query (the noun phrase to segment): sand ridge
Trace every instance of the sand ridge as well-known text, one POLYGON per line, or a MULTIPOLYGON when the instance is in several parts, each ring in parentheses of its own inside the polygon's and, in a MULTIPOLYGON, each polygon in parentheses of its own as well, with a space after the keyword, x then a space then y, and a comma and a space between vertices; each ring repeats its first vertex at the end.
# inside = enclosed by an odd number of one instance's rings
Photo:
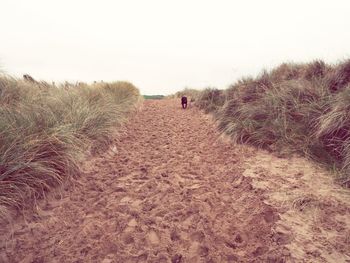
MULTIPOLYGON (((209 117, 192 107, 182 111, 179 100, 162 100, 158 101, 145 101, 142 109, 128 123, 125 130, 114 142, 109 151, 86 162, 84 176, 80 177, 75 184, 38 205, 37 213, 1 229, 0 252, 0 262, 173 262, 299 262, 300 257, 293 252, 296 238, 293 226, 286 230, 284 215, 288 210, 271 199, 270 190, 277 192, 279 182, 276 174, 271 172, 263 161, 258 162, 256 158, 261 153, 246 146, 235 146, 221 139, 209 117), (265 176, 270 178, 265 185, 257 183, 265 176), (272 189, 273 183, 278 185, 272 189)), ((346 259, 346 247, 338 248, 329 245, 328 249, 343 255, 342 259, 346 259)), ((308 262, 325 262, 321 254, 310 255, 308 262)), ((344 218, 349 215, 346 210, 341 213, 344 218)))

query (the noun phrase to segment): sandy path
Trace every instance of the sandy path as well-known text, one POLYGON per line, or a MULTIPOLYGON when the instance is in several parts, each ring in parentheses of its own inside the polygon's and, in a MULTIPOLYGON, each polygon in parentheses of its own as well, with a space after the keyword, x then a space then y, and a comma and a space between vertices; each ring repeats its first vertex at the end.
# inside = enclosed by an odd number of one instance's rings
MULTIPOLYGON (((289 221, 288 213, 298 213, 302 224, 309 223, 308 215, 295 210, 295 206, 281 205, 282 186, 305 190, 296 181, 282 182, 276 169, 286 170, 279 163, 279 158, 265 160, 270 155, 241 146, 237 147, 218 139, 218 134, 208 117, 193 108, 182 110, 176 102, 166 101, 145 101, 143 108, 127 125, 125 134, 121 135, 110 151, 87 162, 85 175, 60 195, 52 195, 48 202, 42 202, 34 215, 2 229, 0 244, 0 262, 218 262, 300 262, 303 257, 308 262, 328 262, 327 254, 335 256, 343 262, 347 260, 347 237, 349 212, 348 199, 337 200, 339 218, 335 220, 343 227, 332 236, 343 245, 338 246, 336 241, 325 244, 320 242, 314 247, 304 249, 305 242, 313 242, 312 238, 323 238, 326 226, 318 236, 313 232, 299 236, 298 222, 289 221), (328 254, 315 253, 322 248, 327 248, 328 254), (270 169, 271 162, 278 162, 275 169, 270 169)), ((303 166, 288 173, 293 177, 301 171, 303 166)), ((299 192, 295 192, 289 203, 294 204, 299 192)), ((310 173, 318 169, 312 168, 310 173)))

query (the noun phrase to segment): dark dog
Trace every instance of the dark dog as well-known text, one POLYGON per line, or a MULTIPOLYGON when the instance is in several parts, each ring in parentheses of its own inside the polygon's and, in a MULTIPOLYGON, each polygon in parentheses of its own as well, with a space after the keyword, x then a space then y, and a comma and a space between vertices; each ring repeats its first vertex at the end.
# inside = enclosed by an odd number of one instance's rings
POLYGON ((182 96, 181 100, 182 108, 185 109, 187 108, 187 97, 183 96, 182 96))

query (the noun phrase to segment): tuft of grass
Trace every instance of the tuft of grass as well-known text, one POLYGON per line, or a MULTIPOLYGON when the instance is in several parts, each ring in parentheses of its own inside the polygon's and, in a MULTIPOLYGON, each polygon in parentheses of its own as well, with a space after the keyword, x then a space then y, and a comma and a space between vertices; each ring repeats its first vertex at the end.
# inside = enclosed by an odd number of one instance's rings
POLYGON ((225 93, 221 90, 213 88, 208 88, 202 91, 201 91, 199 95, 197 95, 197 99, 196 104, 199 108, 204 110, 207 113, 211 112, 215 113, 221 107, 222 107, 225 101, 225 93))
POLYGON ((320 208, 320 207, 322 203, 320 199, 312 194, 305 194, 295 199, 292 204, 292 208, 301 212, 307 210, 311 208, 320 208))
POLYGON ((326 165, 331 168, 335 168, 341 171, 343 175, 341 179, 344 185, 349 185, 350 169, 350 60, 334 65, 328 65, 322 61, 318 60, 309 63, 299 64, 285 63, 268 72, 264 71, 256 78, 243 78, 223 92, 214 89, 201 91, 196 104, 207 112, 213 112, 218 121, 221 132, 228 134, 235 143, 247 143, 273 151, 277 151, 288 154, 294 152, 304 155, 326 165))
POLYGON ((336 92, 346 87, 350 82, 350 60, 347 61, 342 63, 336 67, 332 70, 331 70, 326 79, 327 80, 327 84, 329 88, 332 92, 336 92))
POLYGON ((91 85, 83 84, 75 85, 66 83, 57 87, 44 82, 30 82, 5 76, 0 76, 0 218, 8 218, 9 208, 20 208, 31 203, 30 201, 44 196, 45 192, 80 173, 79 162, 87 151, 97 151, 106 148, 116 127, 122 123, 126 117, 127 113, 134 109, 140 97, 138 89, 131 84, 126 82, 103 83, 91 85))

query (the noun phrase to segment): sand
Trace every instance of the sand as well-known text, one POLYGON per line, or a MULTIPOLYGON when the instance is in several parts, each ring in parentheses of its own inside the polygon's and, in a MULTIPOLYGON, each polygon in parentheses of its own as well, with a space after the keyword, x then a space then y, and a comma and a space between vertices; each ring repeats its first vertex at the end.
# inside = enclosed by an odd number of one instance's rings
POLYGON ((279 158, 269 153, 246 146, 232 144, 225 138, 220 137, 211 119, 193 107, 183 110, 179 101, 169 100, 145 101, 142 109, 133 116, 107 152, 88 159, 84 165, 84 175, 63 188, 59 189, 37 204, 33 213, 26 211, 23 216, 19 216, 10 224, 2 225, 0 231, 0 262, 172 262, 350 262, 350 206, 349 191, 336 185, 326 171, 301 157, 279 158))

